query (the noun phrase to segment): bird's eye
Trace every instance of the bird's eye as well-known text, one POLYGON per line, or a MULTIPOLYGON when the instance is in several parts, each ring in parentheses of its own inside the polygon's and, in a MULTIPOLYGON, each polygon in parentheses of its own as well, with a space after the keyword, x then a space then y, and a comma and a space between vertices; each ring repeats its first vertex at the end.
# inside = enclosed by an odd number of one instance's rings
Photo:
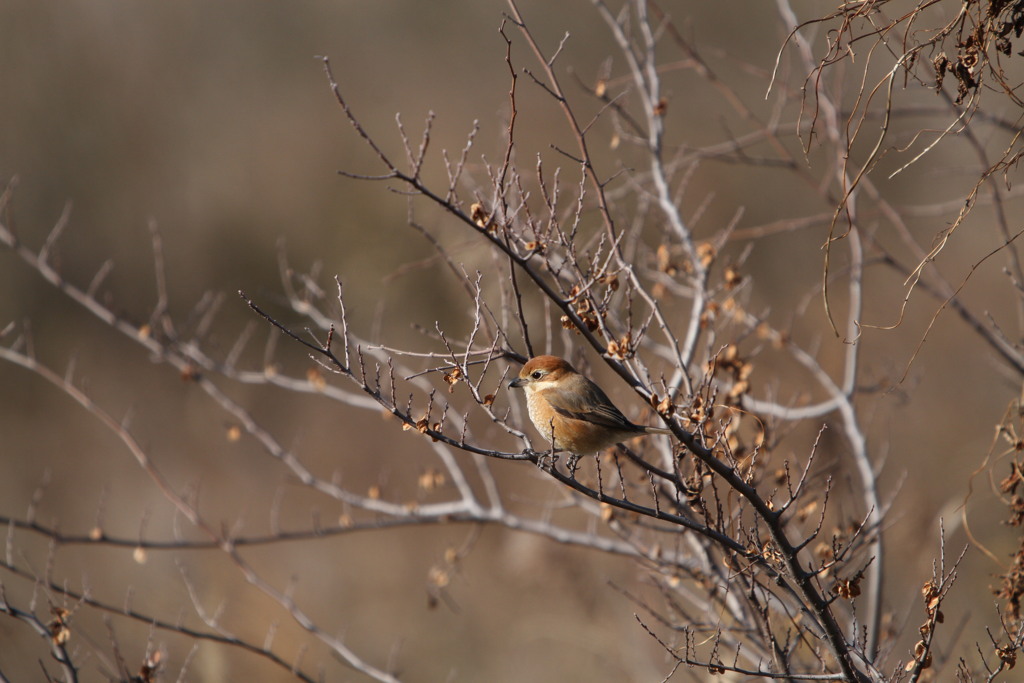
POLYGON ((531 377, 535 379, 540 379, 543 375, 542 371, 537 370, 539 371, 534 371, 531 375, 531 377))

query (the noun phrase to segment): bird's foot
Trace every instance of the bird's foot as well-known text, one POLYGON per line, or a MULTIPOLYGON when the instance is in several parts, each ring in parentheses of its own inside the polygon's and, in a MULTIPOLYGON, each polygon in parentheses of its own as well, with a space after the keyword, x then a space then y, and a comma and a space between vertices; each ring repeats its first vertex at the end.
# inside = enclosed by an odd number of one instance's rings
POLYGON ((567 469, 570 477, 575 478, 575 474, 578 469, 578 463, 582 456, 574 453, 570 453, 567 457, 566 464, 567 469))
POLYGON ((553 470, 557 464, 558 460, 558 455, 551 451, 539 452, 535 455, 537 455, 536 463, 539 468, 546 471, 553 470))

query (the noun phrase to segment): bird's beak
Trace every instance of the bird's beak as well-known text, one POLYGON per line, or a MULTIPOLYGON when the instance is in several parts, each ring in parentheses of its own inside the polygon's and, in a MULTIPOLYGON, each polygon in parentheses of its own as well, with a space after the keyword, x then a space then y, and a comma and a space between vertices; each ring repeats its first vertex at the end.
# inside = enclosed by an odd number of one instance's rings
POLYGON ((520 388, 524 386, 527 382, 525 378, 518 377, 518 378, 511 380, 508 385, 508 389, 516 388, 520 388))

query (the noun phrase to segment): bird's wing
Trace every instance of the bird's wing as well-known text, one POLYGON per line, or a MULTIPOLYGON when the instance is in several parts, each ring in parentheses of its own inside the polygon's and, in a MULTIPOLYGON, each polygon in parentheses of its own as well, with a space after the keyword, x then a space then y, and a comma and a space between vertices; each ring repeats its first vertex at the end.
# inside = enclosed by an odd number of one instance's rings
POLYGON ((564 391, 554 388, 544 390, 543 396, 557 413, 568 418, 579 420, 615 430, 643 432, 644 428, 630 422, 595 383, 587 382, 585 386, 574 392, 564 391))

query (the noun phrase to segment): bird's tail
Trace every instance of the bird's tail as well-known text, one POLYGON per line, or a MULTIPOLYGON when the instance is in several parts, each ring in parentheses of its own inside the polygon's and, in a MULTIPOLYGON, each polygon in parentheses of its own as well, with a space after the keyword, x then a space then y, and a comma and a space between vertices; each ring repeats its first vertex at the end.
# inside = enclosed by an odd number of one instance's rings
POLYGON ((671 435, 672 433, 670 429, 649 426, 645 426, 644 429, 645 433, 650 434, 660 434, 671 435))

